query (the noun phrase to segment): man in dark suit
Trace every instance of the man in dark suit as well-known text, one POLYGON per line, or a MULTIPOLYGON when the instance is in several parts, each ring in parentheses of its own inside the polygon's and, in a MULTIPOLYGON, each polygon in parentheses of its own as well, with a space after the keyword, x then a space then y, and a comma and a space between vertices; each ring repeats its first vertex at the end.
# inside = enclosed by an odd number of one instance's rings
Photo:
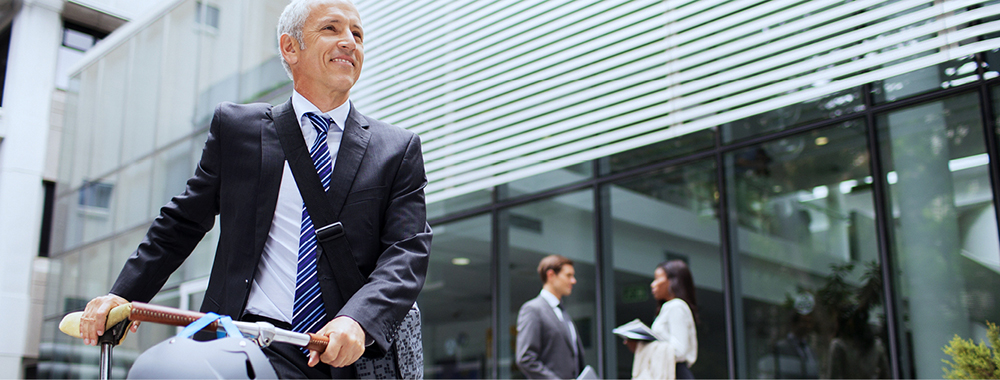
POLYGON ((109 294, 88 302, 80 328, 86 344, 96 344, 109 309, 129 301, 149 301, 213 226, 216 215, 220 218, 219 242, 202 309, 250 321, 264 320, 282 327, 329 336, 330 342, 323 355, 311 351, 308 356, 291 345, 273 344, 264 350, 280 377, 332 378, 356 376, 351 365, 363 354, 380 355, 390 348, 393 331, 415 301, 425 279, 431 236, 430 226, 426 223, 424 192, 426 181, 419 138, 413 133, 363 115, 349 102, 349 93, 362 71, 364 34, 358 12, 349 0, 313 1, 293 0, 282 13, 278 26, 279 50, 295 88, 291 100, 280 105, 223 103, 216 109, 202 157, 185 191, 163 207, 138 248, 128 260, 109 294), (343 199, 340 220, 346 240, 344 252, 325 252, 316 242, 321 225, 311 225, 315 209, 303 209, 303 198, 290 165, 304 161, 295 159, 303 156, 313 174, 317 172, 329 198, 343 199), (345 297, 338 286, 352 273, 361 289, 345 297), (287 146, 302 148, 290 152, 309 152, 285 156, 287 146), (345 256, 357 266, 335 264, 345 256))
POLYGON ((516 343, 517 365, 528 379, 572 379, 577 377, 584 367, 582 343, 569 315, 562 306, 562 298, 571 294, 573 286, 576 282, 573 262, 567 258, 559 255, 550 255, 541 260, 538 267, 538 272, 544 285, 538 297, 528 300, 520 309, 517 322, 517 336, 516 343))

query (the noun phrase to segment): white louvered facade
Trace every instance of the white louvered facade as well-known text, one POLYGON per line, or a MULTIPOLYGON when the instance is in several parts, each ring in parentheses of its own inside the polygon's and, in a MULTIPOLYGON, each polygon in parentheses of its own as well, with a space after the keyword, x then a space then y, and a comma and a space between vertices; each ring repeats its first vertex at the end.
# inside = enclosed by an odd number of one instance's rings
POLYGON ((426 192, 431 203, 683 135, 914 70, 1000 47, 1000 4, 988 1, 918 0, 890 1, 626 0, 356 0, 364 17, 367 39, 365 72, 352 98, 368 113, 421 134, 430 184, 426 192))

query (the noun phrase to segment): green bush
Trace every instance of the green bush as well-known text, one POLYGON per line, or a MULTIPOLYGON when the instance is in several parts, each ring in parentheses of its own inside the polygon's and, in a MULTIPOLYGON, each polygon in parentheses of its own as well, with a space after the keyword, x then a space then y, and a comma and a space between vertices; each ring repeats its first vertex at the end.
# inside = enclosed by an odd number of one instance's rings
POLYGON ((1000 341, 1000 328, 995 324, 987 322, 988 328, 987 335, 992 349, 982 342, 977 345, 971 340, 963 340, 957 334, 943 350, 954 361, 942 360, 945 364, 951 365, 951 370, 943 366, 944 378, 951 379, 1000 379, 1000 341))

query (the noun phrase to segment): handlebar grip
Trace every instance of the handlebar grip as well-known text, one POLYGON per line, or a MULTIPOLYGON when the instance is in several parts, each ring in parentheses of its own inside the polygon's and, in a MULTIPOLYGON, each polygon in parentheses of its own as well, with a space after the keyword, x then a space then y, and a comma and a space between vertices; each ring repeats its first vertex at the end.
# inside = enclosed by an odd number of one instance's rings
POLYGON ((327 347, 329 342, 329 338, 325 336, 309 333, 310 340, 306 348, 317 351, 321 353, 324 352, 327 347))
MULTIPOLYGON (((190 324, 204 316, 204 313, 139 302, 132 302, 132 307, 130 319, 134 321, 148 322, 152 322, 182 327, 190 324)), ((219 328, 217 320, 205 328, 215 331, 219 328)))
MULTIPOLYGON (((83 315, 83 311, 76 311, 68 314, 64 316, 59 325, 59 329, 64 333, 75 338, 82 338, 79 327, 83 315)), ((106 321, 105 331, 109 330, 123 321, 128 320, 131 313, 132 304, 121 304, 109 311, 106 321)))

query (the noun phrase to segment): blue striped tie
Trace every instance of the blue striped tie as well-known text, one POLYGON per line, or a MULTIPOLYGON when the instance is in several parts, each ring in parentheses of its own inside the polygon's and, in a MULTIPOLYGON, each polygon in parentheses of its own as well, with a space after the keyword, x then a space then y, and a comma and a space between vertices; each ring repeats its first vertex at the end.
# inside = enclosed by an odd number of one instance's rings
MULTIPOLYGON (((326 314, 317 277, 317 258, 320 251, 314 225, 303 203, 302 219, 297 267, 296 284, 293 314, 293 331, 304 333, 314 333, 321 328, 320 322, 325 319, 326 314)), ((318 133, 317 137, 310 151, 311 156, 325 190, 329 190, 332 171, 332 162, 327 142, 328 130, 332 121, 325 116, 320 116, 310 112, 305 114, 312 122, 318 133)), ((308 354, 308 350, 303 348, 304 352, 308 354)))

